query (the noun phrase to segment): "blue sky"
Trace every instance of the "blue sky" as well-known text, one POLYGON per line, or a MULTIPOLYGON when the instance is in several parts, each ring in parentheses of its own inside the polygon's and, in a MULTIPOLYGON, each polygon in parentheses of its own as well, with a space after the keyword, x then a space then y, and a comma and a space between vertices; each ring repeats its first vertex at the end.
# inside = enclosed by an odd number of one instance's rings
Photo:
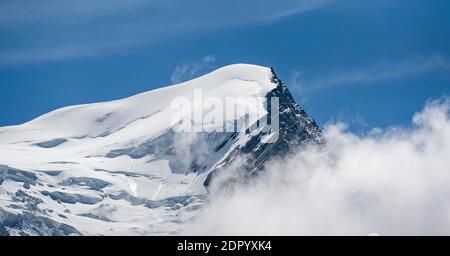
POLYGON ((251 63, 274 67, 281 79, 288 83, 298 102, 322 125, 329 121, 347 121, 355 131, 365 131, 371 128, 408 124, 413 114, 421 109, 427 100, 450 95, 450 2, 445 0, 426 1, 386 0, 303 0, 291 1, 253 0, 241 1, 177 0, 131 1, 111 0, 73 1, 41 0, 18 0, 14 1, 0 1, 0 126, 22 123, 54 109, 69 105, 117 99, 201 75, 223 65, 235 63, 251 63))

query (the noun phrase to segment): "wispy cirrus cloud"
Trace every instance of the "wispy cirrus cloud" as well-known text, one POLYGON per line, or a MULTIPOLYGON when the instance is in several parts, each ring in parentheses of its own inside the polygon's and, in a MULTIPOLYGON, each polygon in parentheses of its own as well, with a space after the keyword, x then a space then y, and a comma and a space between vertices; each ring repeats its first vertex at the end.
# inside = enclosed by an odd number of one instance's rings
POLYGON ((174 84, 183 82, 191 79, 207 71, 212 68, 212 63, 216 60, 215 56, 211 55, 205 55, 201 60, 197 61, 192 61, 178 64, 175 69, 171 76, 171 80, 174 84))
POLYGON ((289 75, 289 79, 288 84, 289 87, 291 92, 295 94, 300 96, 300 101, 302 102, 306 102, 307 100, 307 95, 305 89, 304 81, 302 72, 299 69, 296 68, 292 69, 289 75))
POLYGON ((195 0, 191 1, 173 0, 157 1, 132 0, 128 1, 114 0, 93 0, 88 2, 71 0, 64 1, 52 0, 33 1, 29 0, 19 0, 15 1, 1 1, 0 6, 0 32, 2 39, 0 54, 0 65, 5 66, 26 63, 85 57, 103 54, 112 53, 119 49, 126 49, 159 42, 189 32, 251 24, 273 22, 285 16, 301 13, 324 7, 336 0, 296 0, 276 1, 258 0, 240 1, 236 0, 224 1, 195 0))
POLYGON ((379 61, 363 67, 324 75, 320 78, 307 80, 305 77, 299 76, 298 70, 290 76, 301 82, 295 82, 294 87, 305 92, 339 86, 356 85, 354 84, 363 85, 368 84, 373 82, 396 79, 410 76, 414 76, 436 71, 450 71, 450 61, 444 57, 436 54, 436 55, 416 57, 399 61, 379 61))

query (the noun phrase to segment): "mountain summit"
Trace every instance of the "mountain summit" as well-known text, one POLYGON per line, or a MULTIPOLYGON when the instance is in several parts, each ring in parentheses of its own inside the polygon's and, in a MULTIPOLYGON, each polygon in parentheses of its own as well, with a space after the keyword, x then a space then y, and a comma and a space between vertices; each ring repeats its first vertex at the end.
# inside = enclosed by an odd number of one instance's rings
POLYGON ((285 84, 280 81, 271 68, 244 64, 237 64, 221 68, 201 77, 179 84, 154 90, 123 99, 107 102, 66 107, 53 111, 21 125, 0 128, 0 235, 109 235, 116 234, 139 235, 176 233, 180 224, 193 218, 208 194, 208 189, 215 180, 232 166, 239 166, 238 170, 244 176, 250 176, 264 169, 264 164, 271 159, 286 157, 308 143, 321 143, 321 134, 317 125, 295 101, 285 84), (234 99, 234 106, 222 105, 218 114, 233 111, 234 115, 221 114, 225 126, 231 124, 233 130, 219 129, 217 119, 204 118, 188 120, 192 131, 178 131, 177 127, 190 116, 186 108, 174 109, 174 101, 190 103, 194 113, 199 102, 198 93, 209 107, 234 99), (276 131, 267 129, 275 121, 273 115, 277 118, 276 131), (277 108, 270 104, 272 98, 277 98, 277 108))

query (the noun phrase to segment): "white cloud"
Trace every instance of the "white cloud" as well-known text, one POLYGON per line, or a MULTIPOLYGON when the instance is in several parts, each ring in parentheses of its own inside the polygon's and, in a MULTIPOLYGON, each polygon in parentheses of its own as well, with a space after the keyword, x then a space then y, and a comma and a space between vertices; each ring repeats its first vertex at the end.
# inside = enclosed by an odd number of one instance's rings
POLYGON ((128 46, 127 41, 116 41, 114 42, 109 42, 83 45, 79 44, 74 45, 68 44, 58 47, 35 49, 31 49, 11 51, 0 53, 0 66, 4 66, 15 65, 24 63, 43 62, 60 60, 71 59, 76 59, 97 56, 111 49, 114 49, 121 46, 128 46))
POLYGON ((309 91, 327 88, 335 86, 343 86, 356 84, 363 85, 372 82, 394 79, 410 76, 414 76, 438 70, 450 71, 450 61, 439 55, 430 55, 432 56, 418 57, 401 61, 389 61, 391 62, 380 61, 364 67, 351 70, 337 72, 332 74, 324 74, 321 78, 304 82, 303 90, 309 91))
POLYGON ((212 55, 205 55, 200 61, 194 62, 189 62, 178 64, 175 69, 171 76, 171 80, 174 84, 183 82, 191 79, 205 72, 209 71, 212 67, 212 63, 216 60, 214 56, 212 55))
POLYGON ((36 1, 26 0, 0 2, 0 30, 2 34, 3 46, 0 52, 0 65, 15 65, 24 63, 75 58, 112 53, 125 48, 132 48, 181 37, 187 33, 197 31, 215 29, 248 24, 273 22, 283 17, 320 8, 329 4, 335 0, 294 0, 278 1, 256 0, 240 1, 236 0, 224 1, 194 0, 190 1, 180 0, 149 1, 139 0, 122 1, 118 0, 69 1, 47 0, 36 1), (118 44, 114 47, 110 47, 111 42, 123 41, 127 40, 127 44, 118 44), (22 57, 31 52, 35 54, 31 57, 22 57), (53 49, 57 49, 58 53, 56 58, 53 49))
POLYGON ((292 93, 300 97, 300 104, 307 101, 307 94, 305 90, 304 81, 302 73, 299 69, 292 69, 289 75, 289 79, 288 86, 291 92, 292 93))
POLYGON ((450 235, 450 132, 449 99, 429 102, 422 112, 416 114, 413 119, 413 125, 409 128, 392 128, 384 130, 374 130, 369 135, 361 137, 346 131, 341 123, 326 126, 324 133, 327 142, 326 146, 309 148, 286 161, 275 161, 270 164, 266 173, 249 184, 236 187, 233 191, 213 191, 208 204, 192 226, 188 226, 183 232, 190 234, 251 235, 367 235, 375 233, 382 235, 450 235))

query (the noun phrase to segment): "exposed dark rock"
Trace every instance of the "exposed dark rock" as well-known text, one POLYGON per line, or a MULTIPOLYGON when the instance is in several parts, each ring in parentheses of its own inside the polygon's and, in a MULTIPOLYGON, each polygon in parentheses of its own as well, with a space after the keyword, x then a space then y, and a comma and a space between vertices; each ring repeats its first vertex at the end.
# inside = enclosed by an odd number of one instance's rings
POLYGON ((108 195, 111 199, 116 200, 125 200, 129 202, 133 205, 143 205, 146 207, 154 209, 162 206, 171 207, 171 208, 176 207, 182 207, 187 205, 194 201, 198 200, 202 200, 205 198, 203 195, 181 196, 175 197, 171 197, 159 200, 150 200, 133 196, 124 191, 123 190, 120 194, 116 195, 110 194, 108 195))
POLYGON ((43 172, 50 176, 57 176, 62 172, 60 171, 45 171, 43 172))
POLYGON ((81 235, 81 233, 71 226, 65 224, 59 223, 37 213, 28 211, 24 211, 23 214, 14 214, 6 211, 0 208, 0 236, 21 235, 33 235, 46 236, 51 235, 55 236, 72 235, 81 235))
POLYGON ((73 204, 79 203, 84 204, 88 204, 90 205, 95 204, 101 201, 103 199, 97 198, 93 198, 81 195, 65 193, 57 191, 51 192, 46 191, 42 191, 41 194, 48 196, 52 199, 59 202, 73 204))
POLYGON ((11 180, 17 182, 21 182, 30 184, 35 185, 36 183, 37 178, 36 174, 35 174, 31 172, 21 170, 7 166, 3 165, 0 165, 0 184, 5 180, 11 180))
POLYGON ((92 189, 96 190, 100 190, 110 185, 111 184, 107 182, 99 179, 87 177, 72 177, 65 179, 62 183, 63 186, 68 186, 75 185, 82 186, 86 186, 92 189))
POLYGON ((68 141, 66 140, 68 139, 61 138, 57 138, 49 141, 45 141, 37 143, 34 145, 44 148, 51 148, 56 147, 68 141))
POLYGON ((137 146, 113 150, 107 153, 105 157, 113 158, 126 155, 134 159, 139 159, 148 156, 153 156, 157 159, 162 160, 168 160, 170 169, 175 173, 200 172, 211 169, 223 155, 236 139, 236 133, 221 132, 211 133, 204 132, 192 133, 176 133, 172 130, 168 130, 160 136, 149 140, 137 146), (180 149, 180 144, 186 145, 186 148, 180 149), (187 139, 186 144, 182 141, 187 139))
MULTIPOLYGON (((272 82, 277 84, 276 88, 269 92, 266 96, 268 116, 267 120, 270 126, 272 120, 270 117, 273 110, 279 111, 279 124, 278 139, 273 143, 262 143, 263 135, 268 135, 267 132, 261 130, 257 135, 251 137, 249 141, 242 147, 239 147, 227 157, 224 162, 227 167, 234 161, 241 158, 245 160, 240 166, 247 171, 246 175, 254 175, 260 170, 264 169, 264 164, 272 159, 288 157, 293 153, 301 149, 303 145, 310 144, 322 144, 322 138, 321 132, 317 124, 294 99, 287 87, 276 75, 272 68, 272 82), (279 98, 279 108, 277 109, 269 104, 273 96, 279 98)), ((204 183, 205 187, 209 187, 215 175, 219 173, 221 169, 217 169, 209 174, 204 183)), ((257 123, 261 128, 265 125, 264 120, 257 123)), ((234 181, 230 180, 231 184, 234 181)))

